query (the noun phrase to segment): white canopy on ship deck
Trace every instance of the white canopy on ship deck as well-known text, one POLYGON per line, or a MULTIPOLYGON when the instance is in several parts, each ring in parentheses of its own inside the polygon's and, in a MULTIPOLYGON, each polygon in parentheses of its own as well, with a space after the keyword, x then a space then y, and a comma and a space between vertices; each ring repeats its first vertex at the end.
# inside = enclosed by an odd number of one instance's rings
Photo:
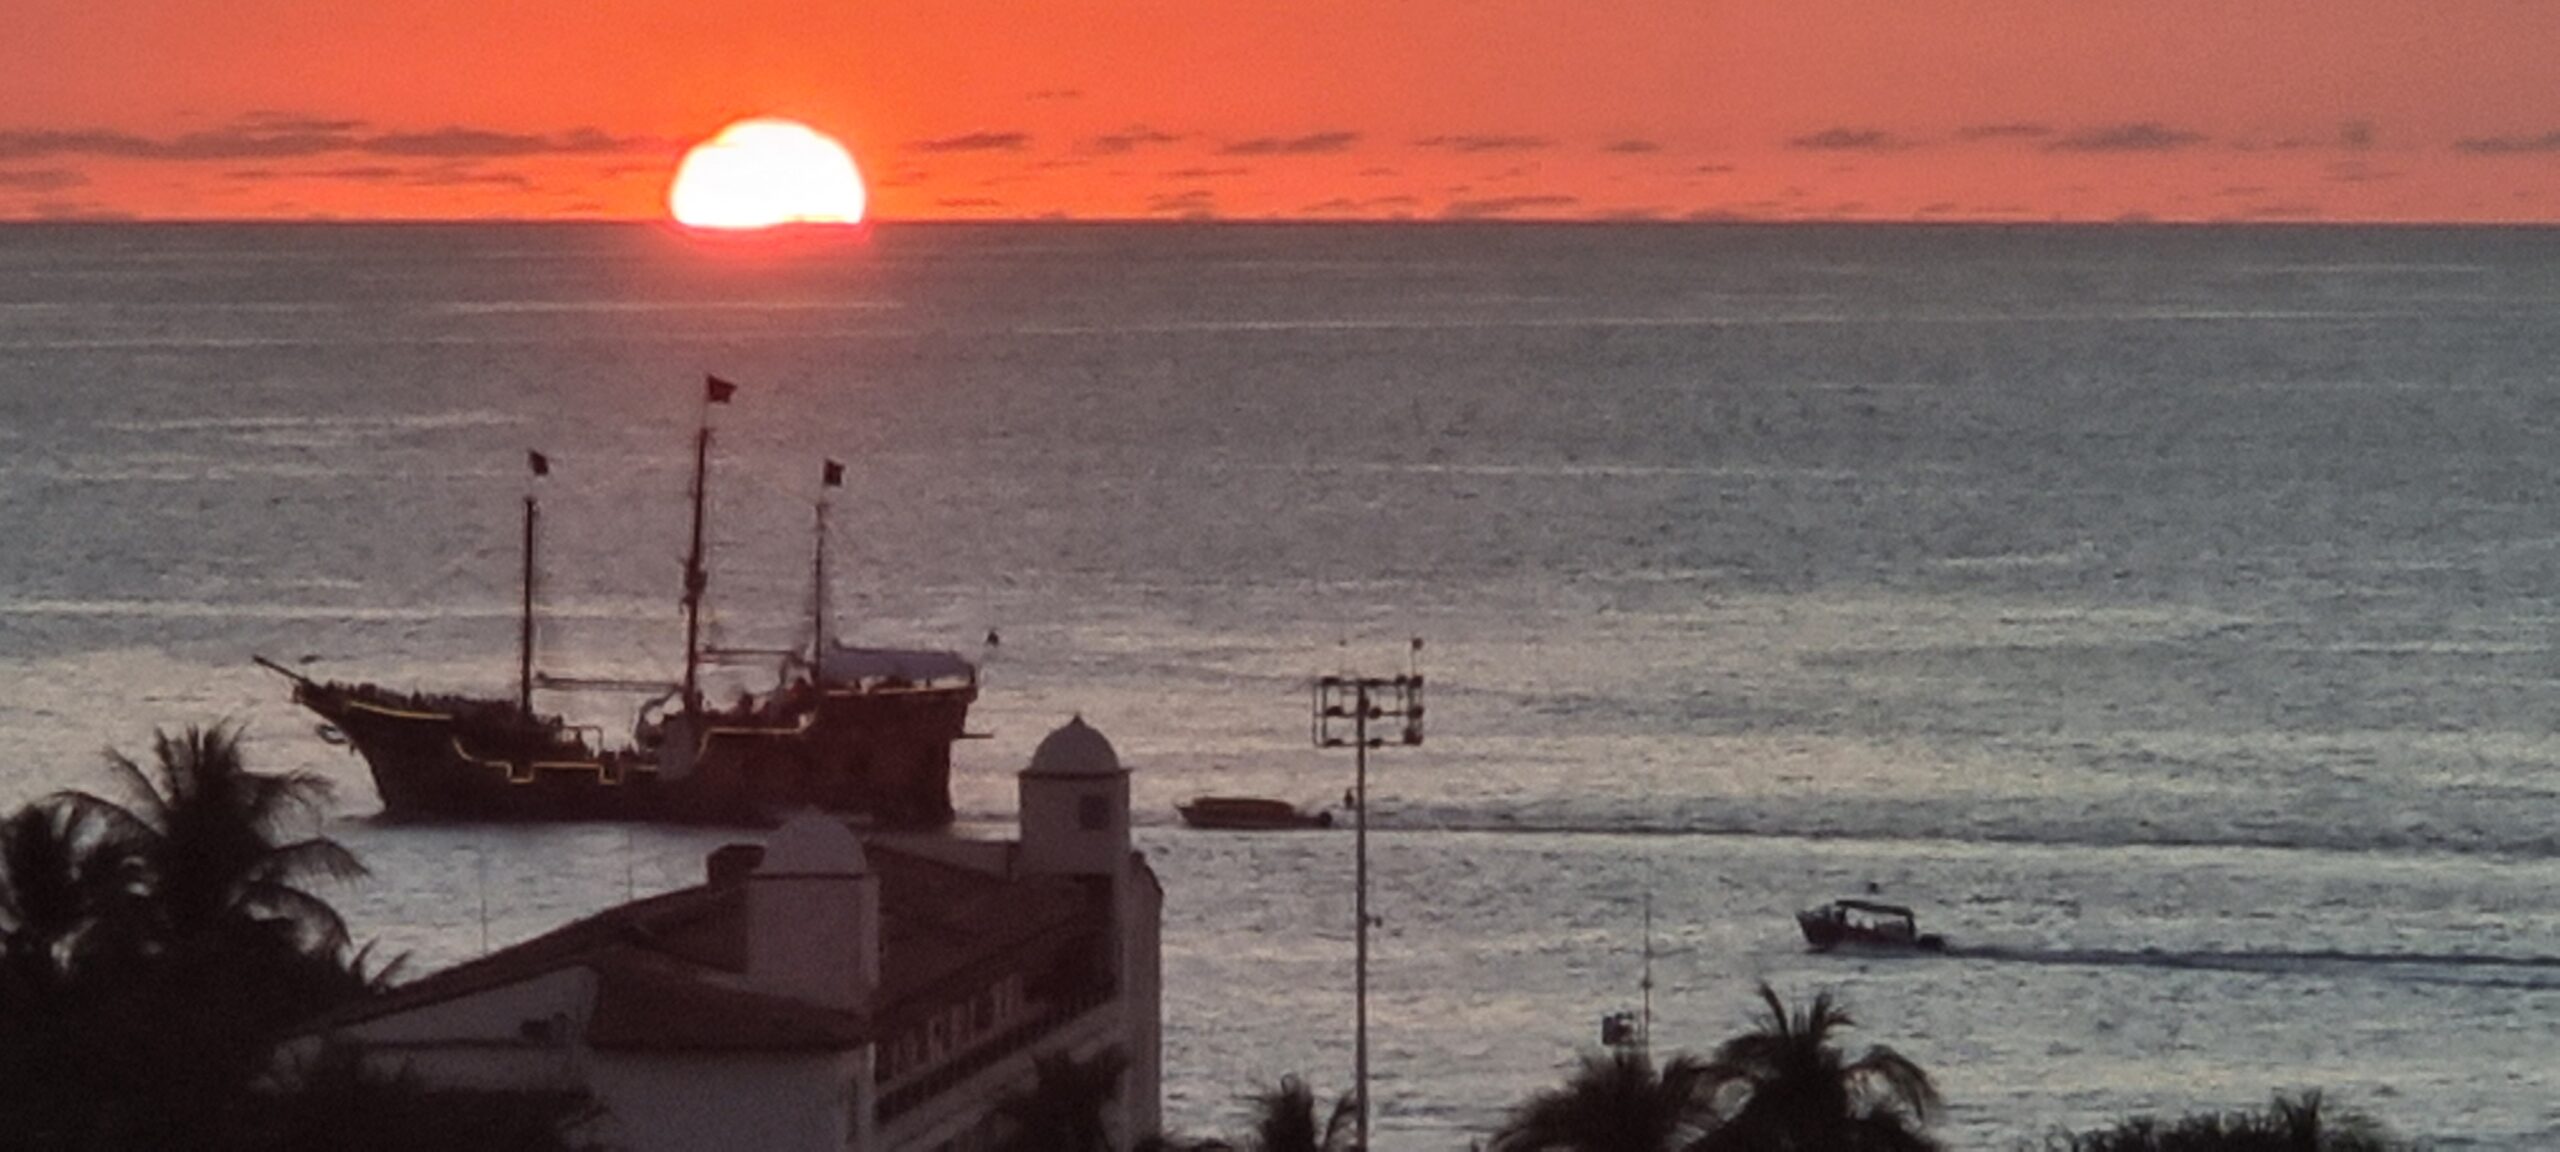
POLYGON ((974 665, 956 653, 946 651, 848 647, 839 646, 827 651, 821 663, 821 682, 831 684, 863 683, 895 678, 919 684, 941 681, 973 679, 976 671, 974 665))

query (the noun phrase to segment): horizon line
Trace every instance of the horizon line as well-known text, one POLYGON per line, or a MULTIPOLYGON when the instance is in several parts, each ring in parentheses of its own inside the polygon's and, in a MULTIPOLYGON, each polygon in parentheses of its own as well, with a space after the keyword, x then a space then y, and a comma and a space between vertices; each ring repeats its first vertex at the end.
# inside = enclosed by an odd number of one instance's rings
MULTIPOLYGON (((2560 229, 2556 219, 2132 217, 2071 217, 2028 219, 2010 217, 1640 216, 1330 216, 1208 217, 1035 215, 869 218, 857 224, 783 225, 778 231, 866 231, 875 227, 1092 226, 1205 227, 1749 227, 2321 229, 2328 228, 2487 230, 2560 229)), ((692 229, 661 216, 71 216, 0 216, 0 227, 229 226, 613 226, 653 226, 709 238, 749 239, 777 229, 692 229)))

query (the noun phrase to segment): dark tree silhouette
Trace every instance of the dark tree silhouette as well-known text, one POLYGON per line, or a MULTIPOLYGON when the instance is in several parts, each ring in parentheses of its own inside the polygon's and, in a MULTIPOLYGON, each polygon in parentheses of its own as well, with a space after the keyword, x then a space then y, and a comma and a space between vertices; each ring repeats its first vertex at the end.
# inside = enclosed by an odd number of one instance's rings
POLYGON ((1697 1143, 1698 1152, 1929 1152, 1939 1146, 1921 1128, 1940 1102, 1926 1072, 1886 1046, 1873 1046, 1855 1060, 1846 1060, 1833 1042, 1835 1034, 1855 1024, 1826 991, 1817 995, 1809 1008, 1791 1016, 1776 993, 1764 983, 1758 991, 1768 1013, 1756 1028, 1721 1045, 1706 1069, 1711 1091, 1725 1120, 1697 1143))
POLYGON ((2266 1111, 2192 1115, 2165 1124, 2151 1117, 2133 1117, 2107 1129, 2077 1134, 2060 1134, 2046 1139, 2048 1152, 2387 1152, 2399 1146, 2372 1119, 2356 1113, 2329 1113, 2317 1091, 2296 1097, 2276 1096, 2266 1111))
POLYGON ((1521 1105, 1491 1141, 1492 1152, 1679 1152, 1692 1146, 1716 1127, 1707 1066, 1685 1054, 1675 1055, 1658 1070, 1645 1052, 1620 1048, 1605 1054, 1588 1054, 1563 1087, 1543 1092, 1521 1105))
POLYGON ((328 903, 299 885, 315 877, 346 881, 366 874, 360 862, 343 845, 322 836, 282 841, 296 823, 318 819, 332 795, 329 781, 312 773, 265 774, 247 771, 240 753, 237 728, 220 724, 208 729, 190 725, 181 735, 155 734, 155 759, 148 769, 120 753, 110 752, 106 761, 126 797, 120 801, 74 790, 60 798, 101 829, 95 851, 118 857, 131 880, 122 893, 133 901, 134 927, 146 947, 171 948, 236 942, 245 937, 278 938, 302 951, 331 954, 348 943, 347 926, 328 903))
POLYGON ((68 975, 77 942, 96 914, 102 879, 90 874, 79 811, 68 804, 53 802, 27 805, 0 823, 0 932, 5 932, 6 979, 29 994, 58 992, 68 975))
POLYGON ((1321 1125, 1318 1121, 1316 1095, 1299 1076, 1285 1075, 1277 1086, 1253 1097, 1253 1121, 1243 1146, 1247 1152, 1345 1152, 1353 1145, 1356 1122, 1357 1097, 1347 1091, 1336 1099, 1321 1125))
POLYGON ((399 963, 375 965, 369 949, 349 949, 343 919, 305 883, 363 874, 353 855, 326 837, 291 838, 296 819, 319 817, 327 782, 308 774, 262 775, 244 769, 234 728, 218 726, 157 735, 149 767, 111 751, 107 766, 124 793, 119 800, 71 790, 24 807, 0 823, 0 1126, 0 1143, 12 1148, 96 1150, 434 1146, 358 1138, 385 1115, 440 1116, 456 1131, 493 1134, 471 1147, 554 1149, 563 1143, 521 1142, 503 1133, 541 1134, 540 1125, 492 1128, 481 1122, 506 1117, 573 1118, 576 1108, 554 1102, 498 1103, 363 1077, 345 1069, 318 1077, 274 1076, 276 1044, 300 1021, 381 988, 399 963))
POLYGON ((327 1046, 307 1061, 286 1065, 261 1097, 255 1116, 224 1135, 221 1145, 199 1145, 222 1152, 461 1152, 563 1152, 601 1147, 572 1136, 603 1116, 600 1106, 583 1093, 490 1092, 428 1087, 410 1076, 369 1069, 354 1050, 327 1046))
POLYGON ((997 1108, 1003 1133, 996 1145, 998 1152, 1112 1152, 1105 1111, 1118 1095, 1123 1072, 1129 1067, 1125 1054, 1114 1048, 1081 1060, 1059 1052, 1035 1060, 1035 1085, 1004 1100, 997 1108))

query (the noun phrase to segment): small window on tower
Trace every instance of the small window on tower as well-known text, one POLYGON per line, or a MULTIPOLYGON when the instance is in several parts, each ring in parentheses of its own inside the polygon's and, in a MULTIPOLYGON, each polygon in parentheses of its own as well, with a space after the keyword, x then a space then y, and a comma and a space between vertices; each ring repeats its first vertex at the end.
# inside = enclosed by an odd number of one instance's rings
POLYGON ((1104 831, 1110 827, 1110 806, 1108 797, 1097 795, 1088 795, 1078 798, 1078 824, 1081 829, 1089 831, 1104 831))

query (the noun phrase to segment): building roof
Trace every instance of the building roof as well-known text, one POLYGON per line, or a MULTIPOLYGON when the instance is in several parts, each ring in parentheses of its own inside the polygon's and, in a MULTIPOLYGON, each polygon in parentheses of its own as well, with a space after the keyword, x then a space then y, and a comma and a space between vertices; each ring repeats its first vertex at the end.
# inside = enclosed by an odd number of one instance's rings
MULTIPOLYGON (((593 1048, 633 1050, 844 1050, 886 1031, 909 1006, 935 1000, 984 971, 1043 944, 1104 926, 1108 913, 1088 887, 1068 877, 1008 877, 874 845, 867 862, 882 883, 881 983, 869 1004, 848 1013, 746 988, 747 912, 744 885, 735 881, 705 884, 620 905, 485 956, 407 983, 379 997, 323 1017, 308 1026, 313 1033, 380 1019, 571 969, 586 968, 597 974, 598 993, 585 1035, 593 1048)), ((774 853, 787 859, 792 840, 777 834, 774 853)))
POLYGON ((1115 750, 1102 733, 1088 725, 1077 715, 1045 737, 1036 748, 1029 765, 1022 774, 1026 776, 1084 778, 1116 776, 1124 771, 1115 750))
POLYGON ((736 1051, 844 1051, 869 1039, 868 1021, 863 1014, 819 1009, 803 1001, 710 983, 683 963, 638 949, 620 947, 592 960, 598 980, 595 1010, 586 1032, 587 1044, 601 1050, 736 1051))

